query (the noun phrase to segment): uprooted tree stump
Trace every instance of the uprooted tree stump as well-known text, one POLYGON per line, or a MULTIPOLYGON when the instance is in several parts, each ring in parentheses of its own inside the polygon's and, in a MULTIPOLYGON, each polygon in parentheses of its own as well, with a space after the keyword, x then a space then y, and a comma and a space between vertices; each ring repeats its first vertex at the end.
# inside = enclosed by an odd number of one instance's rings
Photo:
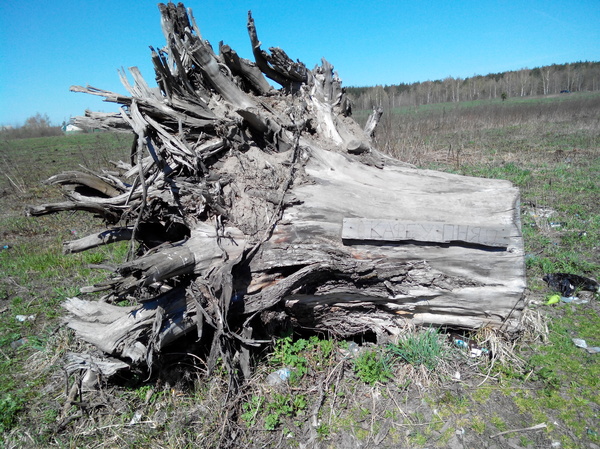
POLYGON ((407 323, 473 329, 488 326, 512 332, 518 329, 525 283, 518 189, 506 181, 466 177, 415 168, 379 153, 369 140, 381 111, 376 110, 365 131, 351 119, 351 107, 337 75, 326 59, 311 71, 278 48, 263 50, 250 12, 247 25, 255 62, 241 58, 229 47, 220 43, 218 56, 202 37, 190 10, 172 3, 159 5, 166 47, 151 50, 158 88, 150 88, 136 68, 131 68, 132 86, 123 72, 120 76, 129 96, 90 87, 71 87, 72 91, 89 93, 122 105, 119 114, 88 112, 75 120, 77 124, 109 130, 134 130, 130 162, 116 162, 113 170, 61 173, 46 182, 63 186, 67 202, 30 207, 32 216, 68 210, 85 210, 102 217, 110 226, 106 231, 63 244, 67 254, 126 239, 138 244, 130 260, 116 268, 110 280, 81 290, 106 292, 102 302, 70 298, 65 305, 70 314, 67 323, 83 339, 133 365, 149 365, 163 348, 192 332, 207 341, 209 368, 220 356, 232 373, 237 365, 248 376, 250 348, 261 344, 284 326, 349 337, 369 331, 382 339, 400 333, 407 323), (125 299, 135 304, 127 308, 112 304, 125 299), (282 86, 276 91, 263 76, 282 86))

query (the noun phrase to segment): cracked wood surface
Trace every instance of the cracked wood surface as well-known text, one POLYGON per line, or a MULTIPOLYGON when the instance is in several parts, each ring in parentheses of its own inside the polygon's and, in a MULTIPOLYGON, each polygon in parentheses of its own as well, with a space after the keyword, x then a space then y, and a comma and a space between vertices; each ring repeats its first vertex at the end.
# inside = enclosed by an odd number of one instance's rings
POLYGON ((410 323, 468 328, 489 326, 515 332, 519 325, 525 281, 523 245, 520 226, 518 189, 506 181, 466 177, 415 168, 379 153, 370 140, 382 112, 376 108, 364 132, 351 117, 351 107, 337 74, 325 59, 311 71, 275 46, 263 51, 250 13, 247 28, 255 62, 242 59, 227 44, 220 45, 218 55, 202 37, 194 19, 182 4, 159 4, 166 46, 150 50, 158 87, 149 87, 137 68, 130 68, 133 84, 122 71, 120 77, 128 96, 88 86, 71 88, 121 105, 120 113, 89 113, 74 122, 93 128, 134 131, 130 160, 113 163, 119 172, 65 172, 48 180, 62 186, 68 202, 29 207, 33 216, 65 210, 86 210, 117 226, 65 244, 65 252, 74 252, 124 239, 133 239, 131 259, 115 268, 112 278, 81 291, 106 291, 102 302, 71 299, 64 305, 72 316, 66 321, 81 338, 130 363, 150 365, 164 347, 192 331, 209 349, 209 369, 221 358, 229 371, 249 374, 249 350, 272 337, 272 330, 291 322, 296 329, 310 329, 346 337, 372 331, 383 341, 401 332, 410 323), (135 305, 123 308, 111 304, 123 300, 135 305), (264 75, 282 86, 279 90, 270 86, 264 75))

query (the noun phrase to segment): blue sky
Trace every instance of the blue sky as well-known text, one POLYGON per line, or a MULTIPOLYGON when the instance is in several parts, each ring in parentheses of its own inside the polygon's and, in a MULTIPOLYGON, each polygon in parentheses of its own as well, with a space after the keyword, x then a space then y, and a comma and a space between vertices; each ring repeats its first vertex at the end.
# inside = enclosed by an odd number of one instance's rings
MULTIPOLYGON (((346 86, 407 83, 452 77, 463 77, 567 62, 600 60, 600 0, 523 0, 445 0, 348 1, 224 0, 192 0, 184 4, 192 8, 204 38, 217 47, 221 39, 244 57, 252 59, 246 28, 247 11, 252 10, 263 47, 279 46, 294 59, 299 59, 312 69, 322 56, 332 63, 346 86)), ((156 1, 76 0, 4 1, 0 4, 0 125, 20 125, 28 117, 38 112, 47 114, 55 125, 83 113, 86 108, 98 111, 115 111, 118 107, 89 95, 68 92, 70 85, 87 85, 124 93, 116 70, 137 65, 151 85, 154 78, 148 46, 160 47, 165 45, 156 1)))

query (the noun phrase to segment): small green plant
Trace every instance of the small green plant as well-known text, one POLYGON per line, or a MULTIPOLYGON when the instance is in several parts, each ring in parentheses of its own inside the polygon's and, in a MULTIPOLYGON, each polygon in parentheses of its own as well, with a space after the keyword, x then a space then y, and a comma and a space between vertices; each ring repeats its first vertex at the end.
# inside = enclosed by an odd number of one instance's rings
POLYGON ((301 352, 306 349, 309 343, 306 339, 300 339, 294 342, 291 335, 286 337, 279 339, 276 343, 273 354, 271 358, 271 363, 276 366, 284 366, 292 368, 290 379, 292 381, 299 379, 308 371, 308 360, 301 352))
MULTIPOLYGON (((0 348, 4 346, 6 346, 10 345, 10 343, 14 342, 20 339, 21 338, 21 334, 16 332, 8 332, 4 335, 0 335, 0 348)), ((5 328, 1 330, 5 331, 5 328)))
POLYGON ((384 418, 388 419, 397 420, 398 418, 398 412, 395 410, 386 410, 384 413, 384 418))
POLYGON ((266 405, 267 415, 265 418, 265 429, 270 430, 274 430, 282 423, 282 417, 292 417, 305 410, 307 406, 306 397, 303 395, 297 395, 292 398, 291 395, 277 393, 273 395, 273 400, 266 405))
POLYGON ((307 408, 307 401, 305 395, 296 395, 295 397, 294 395, 293 403, 294 409, 296 412, 303 411, 307 408))
POLYGON ((416 366, 422 365, 431 371, 435 369, 444 355, 444 345, 437 331, 433 329, 428 329, 427 331, 408 335, 400 339, 397 344, 390 344, 387 349, 393 356, 400 359, 404 362, 416 366))
POLYGON ((423 446, 427 443, 428 439, 426 435, 420 432, 418 432, 410 436, 411 441, 416 445, 419 446, 423 446))
POLYGON ((80 291, 79 287, 75 286, 68 286, 66 287, 58 287, 54 288, 54 292, 57 297, 62 300, 63 299, 70 297, 77 296, 80 292, 80 291))
POLYGON ((535 378, 540 381, 544 383, 543 391, 545 395, 549 396, 555 391, 559 389, 561 385, 561 381, 556 374, 552 369, 544 366, 538 370, 535 374, 535 378))
POLYGON ((393 374, 390 368, 389 357, 375 350, 370 350, 362 353, 356 358, 354 360, 354 371, 358 378, 364 382, 373 385, 378 382, 385 383, 393 377, 393 374))
POLYGON ((291 334, 277 340, 270 361, 272 365, 279 367, 283 366, 291 369, 290 380, 292 383, 302 378, 310 369, 321 370, 329 363, 335 347, 335 341, 327 339, 320 339, 316 336, 312 336, 308 339, 299 339, 294 341, 291 334))
POLYGON ((259 412, 265 400, 263 397, 257 395, 253 395, 250 400, 250 401, 243 403, 242 407, 243 411, 241 415, 241 419, 245 422, 248 427, 254 427, 256 424, 256 419, 259 412))
POLYGON ((283 418, 293 418, 302 415, 307 408, 308 404, 306 396, 302 394, 291 394, 275 393, 266 397, 256 394, 252 395, 249 400, 242 404, 242 412, 240 416, 241 420, 245 423, 248 428, 254 428, 260 420, 264 418, 264 428, 267 430, 276 430, 283 422, 283 418))
POLYGON ((469 401, 467 397, 463 395, 452 392, 447 389, 439 400, 439 403, 445 405, 451 410, 453 415, 457 415, 466 413, 469 405, 469 401))
POLYGON ((479 435, 483 434, 486 428, 486 424, 484 420, 477 416, 471 420, 471 424, 470 425, 474 432, 475 431, 479 435))
POLYGON ((506 431, 507 429, 507 425, 504 420, 500 417, 496 415, 495 415, 490 418, 491 425, 492 423, 498 430, 502 431, 506 431))
POLYGON ((320 339, 316 336, 310 336, 309 341, 311 347, 315 348, 316 356, 316 362, 320 364, 325 364, 330 358, 333 353, 335 345, 335 341, 331 339, 320 339))
POLYGON ((45 410, 42 416, 42 422, 49 424, 54 423, 58 419, 59 415, 58 411, 54 409, 47 409, 49 410, 45 410))
POLYGON ((155 391, 154 387, 151 385, 143 385, 135 390, 135 394, 141 401, 149 403, 153 403, 158 396, 155 391))
POLYGON ((322 439, 327 438, 330 434, 331 430, 330 426, 324 423, 320 423, 317 427, 316 429, 318 436, 322 439))
POLYGON ((18 413, 22 410, 23 403, 23 399, 15 396, 9 393, 3 396, 0 400, 0 433, 4 433, 12 428, 16 422, 17 417, 18 413))
POLYGON ((270 413, 265 419, 265 429, 268 430, 274 430, 279 426, 280 422, 280 414, 276 413, 270 413))
POLYGON ((520 445, 523 447, 527 447, 534 444, 534 441, 533 441, 525 436, 521 436, 520 439, 520 445))

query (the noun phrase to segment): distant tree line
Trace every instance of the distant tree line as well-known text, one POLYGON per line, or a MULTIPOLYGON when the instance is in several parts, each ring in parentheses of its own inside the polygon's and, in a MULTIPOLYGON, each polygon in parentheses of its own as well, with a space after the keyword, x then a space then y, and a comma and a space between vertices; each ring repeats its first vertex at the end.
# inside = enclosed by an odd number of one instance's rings
POLYGON ((600 62, 574 62, 576 63, 558 64, 531 69, 525 68, 520 70, 461 78, 446 77, 442 80, 419 82, 410 84, 402 83, 396 85, 364 87, 348 87, 347 90, 353 100, 355 109, 369 109, 380 105, 386 108, 409 106, 416 106, 433 103, 453 102, 512 97, 523 97, 585 91, 600 91, 600 62))
POLYGON ((58 136, 63 134, 62 130, 60 126, 52 126, 49 118, 47 114, 38 113, 28 118, 27 118, 22 126, 4 126, 0 128, 0 137, 7 139, 12 139, 38 137, 58 136))

